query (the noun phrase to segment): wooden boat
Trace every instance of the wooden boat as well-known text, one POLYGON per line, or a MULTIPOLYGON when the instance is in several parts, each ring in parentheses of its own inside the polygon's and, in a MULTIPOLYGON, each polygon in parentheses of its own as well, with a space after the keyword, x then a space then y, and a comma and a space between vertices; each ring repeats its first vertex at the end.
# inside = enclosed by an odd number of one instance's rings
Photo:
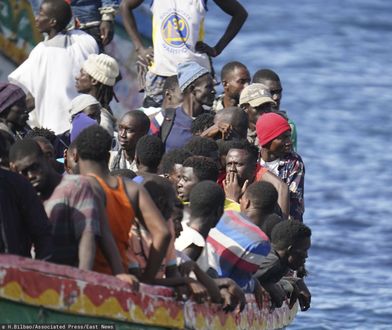
POLYGON ((115 325, 117 329, 225 329, 273 329, 285 327, 292 322, 297 312, 297 305, 290 310, 286 303, 280 308, 271 310, 268 294, 264 296, 263 309, 258 308, 252 295, 247 295, 248 304, 242 313, 224 313, 218 305, 208 303, 197 304, 191 300, 184 302, 175 301, 172 289, 166 287, 145 285, 141 284, 138 292, 132 291, 128 285, 114 277, 94 272, 80 270, 76 268, 10 255, 0 255, 0 323, 6 323, 29 324, 34 323, 48 324, 52 323, 73 324, 92 324, 115 325))
MULTIPOLYGON (((91 272, 82 271, 74 268, 8 255, 0 255, 0 323, 54 323, 83 324, 87 323, 115 325, 117 329, 239 329, 271 329, 283 327, 291 323, 297 312, 297 305, 291 311, 285 303, 280 309, 270 310, 270 302, 266 294, 262 311, 257 307, 252 294, 248 296, 248 303, 244 311, 239 314, 232 313, 226 314, 218 306, 207 303, 199 305, 190 300, 184 303, 176 301, 170 288, 142 285, 137 293, 132 291, 127 285, 113 277, 91 272)), ((39 0, 1 0, 0 5, 0 52, 9 60, 9 68, 14 67, 24 61, 33 47, 42 39, 35 27, 32 5, 37 9, 39 0)), ((116 92, 122 104, 117 110, 132 108, 140 104, 135 80, 133 48, 119 20, 116 27, 116 36, 107 51, 115 57, 120 63, 123 80, 116 88, 116 92)), ((5 81, 9 72, 2 66, 0 70, 1 79, 5 81)), ((146 20, 148 15, 142 8, 136 19, 146 20)), ((144 28, 152 25, 143 23, 144 28)), ((145 35, 152 35, 147 29, 145 35)))

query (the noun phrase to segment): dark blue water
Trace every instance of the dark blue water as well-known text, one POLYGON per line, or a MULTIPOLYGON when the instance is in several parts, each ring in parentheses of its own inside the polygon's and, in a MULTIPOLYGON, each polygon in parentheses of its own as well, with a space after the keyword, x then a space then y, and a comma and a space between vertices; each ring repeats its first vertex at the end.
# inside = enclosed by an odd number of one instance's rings
MULTIPOLYGON (((215 62, 217 71, 228 61, 238 60, 246 64, 252 73, 261 68, 272 68, 279 73, 284 87, 282 106, 298 125, 299 151, 306 164, 305 194, 306 202, 305 222, 313 229, 312 246, 307 264, 310 274, 308 280, 313 296, 311 309, 305 313, 300 313, 290 329, 392 329, 392 168, 392 133, 392 0, 322 0, 270 1, 250 0, 243 3, 250 15, 242 31, 215 62)), ((213 45, 221 35, 228 21, 211 0, 207 19, 207 41, 213 45)))

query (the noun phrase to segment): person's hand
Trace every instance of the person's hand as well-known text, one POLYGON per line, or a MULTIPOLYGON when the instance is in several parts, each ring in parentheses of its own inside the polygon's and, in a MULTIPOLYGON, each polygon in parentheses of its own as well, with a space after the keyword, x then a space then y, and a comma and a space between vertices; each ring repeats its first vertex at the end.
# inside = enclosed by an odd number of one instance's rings
POLYGON ((274 283, 268 283, 270 284, 263 283, 263 286, 265 290, 269 293, 271 299, 272 307, 281 307, 283 303, 286 299, 287 295, 283 288, 279 285, 274 283))
POLYGON ((256 302, 256 303, 260 310, 262 309, 263 305, 263 291, 260 283, 256 278, 255 281, 254 294, 256 302))
POLYGON ((238 178, 238 174, 235 172, 228 172, 224 181, 223 180, 224 191, 227 199, 234 200, 232 201, 239 202, 240 197, 245 191, 249 185, 249 181, 247 179, 244 183, 242 187, 239 185, 238 178))
POLYGON ((196 262, 192 260, 189 260, 185 262, 180 264, 178 268, 182 276, 188 276, 190 272, 194 271, 194 270, 196 266, 196 262))
POLYGON ((102 42, 103 46, 105 46, 109 44, 112 40, 114 35, 114 26, 113 22, 109 21, 101 21, 99 28, 100 30, 100 35, 102 42))
POLYGON ((210 299, 209 298, 208 292, 206 288, 200 283, 198 281, 194 280, 191 279, 188 284, 190 291, 191 289, 192 296, 196 302, 200 304, 205 302, 210 299))
POLYGON ((231 294, 234 298, 237 303, 237 305, 239 308, 239 312, 242 312, 245 307, 246 303, 246 300, 245 295, 242 289, 233 281, 232 284, 229 285, 228 289, 231 294))
POLYGON ((138 49, 137 48, 138 61, 139 65, 150 66, 152 63, 154 58, 154 54, 152 46, 147 48, 142 47, 138 49))
POLYGON ((181 285, 174 288, 175 292, 175 296, 178 301, 185 301, 189 298, 190 294, 190 292, 189 287, 185 285, 181 285))
POLYGON ((130 274, 122 273, 121 274, 117 274, 116 277, 117 278, 124 282, 128 283, 132 288, 134 291, 138 291, 139 289, 139 281, 136 276, 130 274))
POLYGON ((296 282, 294 286, 297 293, 298 298, 301 310, 302 311, 306 311, 310 308, 311 300, 311 294, 308 288, 304 282, 305 281, 301 280, 296 282))
POLYGON ((230 280, 229 280, 225 286, 226 287, 221 288, 220 291, 223 302, 223 303, 222 307, 225 312, 231 312, 237 309, 240 313, 244 308, 246 303, 246 300, 245 295, 243 291, 234 281, 230 280))
POLYGON ((230 134, 232 129, 232 127, 230 124, 222 122, 217 122, 219 123, 216 123, 212 126, 208 128, 200 134, 201 137, 216 138, 220 138, 223 140, 227 138, 230 134))
POLYGON ((219 55, 219 52, 213 47, 211 47, 205 43, 201 41, 198 41, 196 44, 195 48, 196 52, 203 53, 205 53, 211 57, 215 57, 219 55))

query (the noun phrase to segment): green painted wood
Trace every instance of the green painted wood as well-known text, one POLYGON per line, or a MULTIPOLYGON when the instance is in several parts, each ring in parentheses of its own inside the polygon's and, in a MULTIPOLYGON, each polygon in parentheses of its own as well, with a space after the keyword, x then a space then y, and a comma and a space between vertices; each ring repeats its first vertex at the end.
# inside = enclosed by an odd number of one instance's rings
POLYGON ((110 325, 114 324, 116 330, 158 330, 167 329, 167 328, 128 323, 110 320, 103 318, 95 318, 58 312, 42 307, 37 307, 13 302, 4 299, 0 299, 0 323, 6 324, 10 324, 14 323, 19 324, 49 324, 53 323, 62 324, 105 324, 110 325))

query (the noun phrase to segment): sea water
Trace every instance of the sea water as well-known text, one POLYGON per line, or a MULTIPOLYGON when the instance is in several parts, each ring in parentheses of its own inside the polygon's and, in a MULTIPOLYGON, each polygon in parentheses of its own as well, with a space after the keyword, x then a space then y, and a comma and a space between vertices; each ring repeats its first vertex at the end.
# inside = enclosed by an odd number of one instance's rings
MULTIPOLYGON (((249 17, 240 33, 214 62, 218 73, 225 63, 236 59, 247 65, 251 73, 262 68, 271 68, 280 74, 283 86, 283 97, 281 106, 296 123, 298 131, 298 151, 306 165, 305 190, 305 211, 304 222, 312 228, 312 245, 307 263, 309 274, 307 281, 312 293, 311 309, 298 315, 290 329, 392 329, 392 115, 392 0, 322 0, 271 1, 249 0, 241 2, 248 11, 249 17)), ((213 2, 209 1, 209 11, 206 21, 206 41, 213 46, 222 34, 229 20, 213 2)))

